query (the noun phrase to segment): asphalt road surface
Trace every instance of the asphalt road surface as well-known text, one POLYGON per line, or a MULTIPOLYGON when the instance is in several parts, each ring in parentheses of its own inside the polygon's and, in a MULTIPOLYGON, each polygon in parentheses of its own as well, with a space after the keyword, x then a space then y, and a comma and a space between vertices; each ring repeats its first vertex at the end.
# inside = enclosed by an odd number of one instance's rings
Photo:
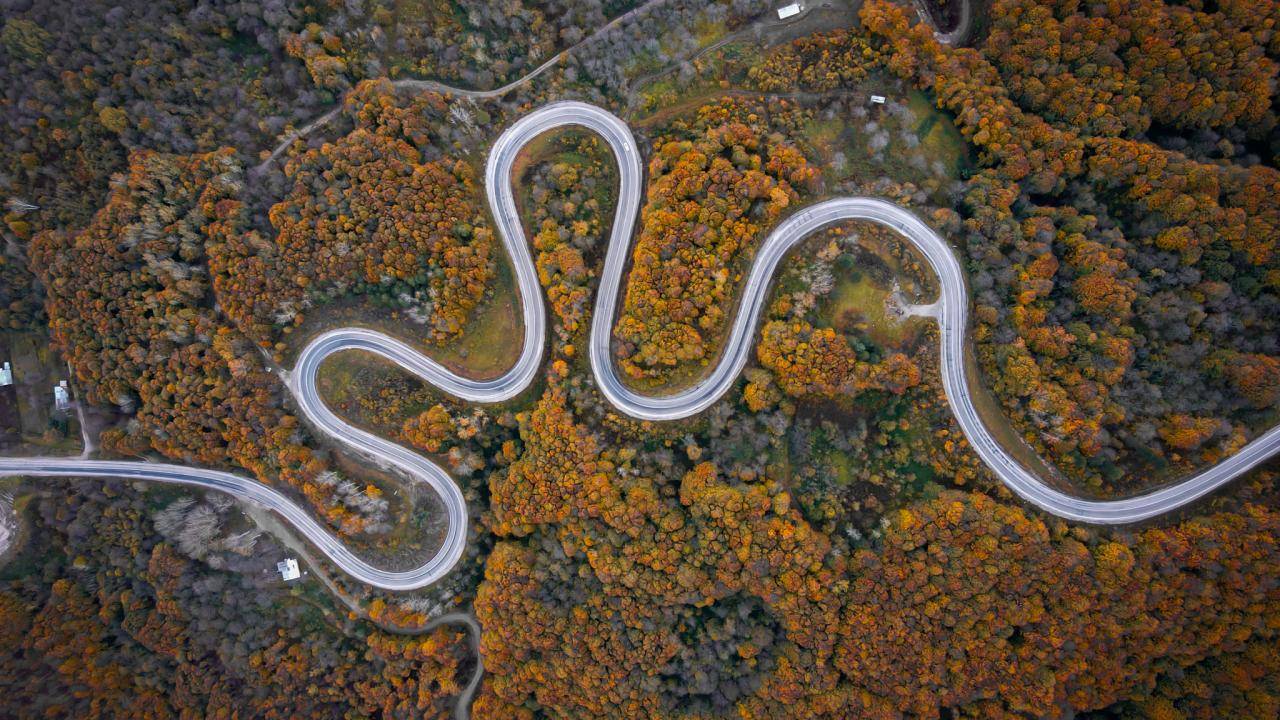
POLYGON ((0 458, 0 475, 118 477, 182 484, 221 491, 262 505, 280 514, 341 569, 360 581, 389 590, 410 590, 430 585, 448 573, 464 552, 469 512, 459 488, 442 468, 420 455, 341 421, 322 401, 315 382, 322 361, 337 351, 359 350, 378 354, 445 392, 465 401, 489 403, 512 399, 531 385, 541 365, 546 335, 546 317, 541 290, 514 199, 512 169, 519 151, 537 136, 560 127, 579 126, 597 133, 611 146, 619 166, 618 202, 591 327, 590 362, 600 391, 620 412, 641 419, 664 421, 690 417, 710 407, 732 387, 747 362, 771 280, 785 253, 813 232, 846 220, 869 220, 896 230, 921 251, 940 279, 941 295, 932 312, 940 328, 940 367, 944 389, 959 425, 980 457, 1014 493, 1050 514, 1076 521, 1100 524, 1126 524, 1148 519, 1192 503, 1280 452, 1280 427, 1271 429, 1225 460, 1178 483, 1137 496, 1105 501, 1078 498, 1053 488, 1024 467, 999 445, 982 421, 971 398, 963 359, 969 299, 962 268, 950 245, 909 210, 880 199, 864 197, 836 198, 804 208, 782 222, 761 245, 743 291, 743 298, 719 362, 700 383, 674 394, 650 396, 629 389, 617 376, 610 350, 612 329, 643 187, 643 164, 636 141, 624 121, 598 107, 577 101, 546 105, 518 120, 497 139, 487 160, 486 185, 491 211, 514 267, 522 303, 525 330, 521 355, 515 365, 498 379, 479 381, 460 376, 395 338, 367 329, 343 328, 319 335, 304 348, 286 380, 296 402, 311 425, 379 465, 396 469, 431 486, 440 496, 449 518, 444 545, 421 567, 400 573, 381 570, 360 559, 293 501, 262 483, 230 473, 171 464, 67 458, 0 458))

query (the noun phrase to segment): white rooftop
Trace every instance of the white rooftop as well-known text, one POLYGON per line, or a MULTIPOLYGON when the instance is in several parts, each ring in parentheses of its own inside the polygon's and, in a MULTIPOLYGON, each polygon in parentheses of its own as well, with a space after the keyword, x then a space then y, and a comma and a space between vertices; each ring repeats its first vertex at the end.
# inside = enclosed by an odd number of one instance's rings
POLYGON ((4 362, 2 366, 0 366, 0 387, 7 386, 13 384, 13 379, 12 370, 9 362, 4 362))
POLYGON ((300 570, 296 559, 292 558, 287 558, 277 563, 277 570, 281 575, 282 579, 287 582, 300 578, 300 570))
POLYGON ((802 8, 799 3, 793 3, 778 9, 777 11, 779 19, 786 19, 797 15, 801 12, 802 8))

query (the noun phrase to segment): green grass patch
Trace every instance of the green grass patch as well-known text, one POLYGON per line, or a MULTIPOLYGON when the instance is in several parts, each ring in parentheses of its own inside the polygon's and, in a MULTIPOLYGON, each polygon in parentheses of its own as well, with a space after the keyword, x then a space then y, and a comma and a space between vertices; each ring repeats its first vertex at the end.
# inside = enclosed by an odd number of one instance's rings
POLYGON ((513 366, 518 358, 522 347, 524 330, 521 315, 521 308, 512 268, 503 248, 499 253, 503 256, 496 262, 495 275, 491 284, 492 294, 475 312, 457 340, 429 351, 430 356, 449 367, 473 377, 486 378, 497 377, 513 366))
POLYGON ((828 451, 826 459, 832 472, 832 482, 838 487, 847 487, 855 481, 853 470, 853 460, 848 454, 840 450, 832 448, 828 451))
POLYGON ((514 365, 521 349, 523 330, 520 307, 513 272, 504 249, 500 249, 487 295, 471 313, 470 318, 457 338, 440 346, 425 341, 426 327, 405 315, 403 311, 380 307, 365 296, 347 296, 310 309, 301 328, 285 328, 284 341, 288 344, 285 365, 291 366, 296 355, 313 336, 331 328, 353 326, 373 329, 396 337, 416 346, 418 350, 457 373, 480 380, 497 377, 514 365))
POLYGON ((960 178, 970 167, 968 148, 963 137, 948 115, 937 109, 929 97, 921 91, 913 90, 908 94, 908 105, 918 119, 915 130, 927 157, 942 161, 949 175, 960 178))
POLYGON ((820 309, 821 319, 831 327, 841 323, 840 318, 846 314, 861 318, 856 329, 882 348, 905 349, 917 338, 922 328, 923 319, 912 317, 900 319, 888 312, 885 304, 892 291, 891 287, 873 279, 869 272, 839 275, 835 286, 820 309))

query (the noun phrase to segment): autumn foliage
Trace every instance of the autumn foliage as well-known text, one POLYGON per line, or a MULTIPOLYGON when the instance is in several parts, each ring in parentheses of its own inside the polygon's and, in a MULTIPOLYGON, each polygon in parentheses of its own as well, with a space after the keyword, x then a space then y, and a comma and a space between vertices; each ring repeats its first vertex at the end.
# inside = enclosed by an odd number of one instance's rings
POLYGON ((76 233, 49 231, 36 235, 31 246, 32 266, 47 290, 46 309, 55 346, 67 357, 90 402, 117 406, 130 413, 134 422, 105 434, 105 442, 123 453, 135 454, 153 450, 182 463, 243 467, 267 483, 288 485, 300 491, 335 524, 347 531, 359 531, 364 521, 331 497, 332 489, 313 481, 325 464, 299 441, 300 422, 282 407, 283 388, 247 338, 223 322, 212 307, 212 291, 205 247, 220 205, 232 202, 239 185, 239 167, 229 151, 186 157, 143 152, 132 155, 129 173, 120 179, 108 203, 86 228, 76 233))
POLYGON ((265 552, 249 558, 233 556, 238 572, 214 570, 159 539, 150 517, 147 498, 98 481, 73 488, 70 494, 37 502, 39 550, 34 573, 7 579, 0 600, 6 673, 0 684, 0 713, 7 717, 147 718, 252 716, 261 718, 330 717, 452 717, 456 697, 474 668, 465 631, 450 625, 416 636, 392 635, 363 623, 344 622, 288 591, 269 571, 282 550, 264 539, 265 552))
POLYGON ((790 396, 850 400, 866 390, 884 390, 899 393, 920 383, 921 371, 911 360, 901 353, 892 354, 878 364, 859 361, 847 341, 830 328, 814 328, 806 323, 775 320, 765 324, 757 349, 757 356, 762 366, 773 371, 782 390, 790 396))
POLYGON ((568 133, 557 138, 552 148, 562 153, 549 160, 539 162, 525 174, 522 185, 528 188, 527 211, 530 217, 531 246, 535 252, 535 265, 551 311, 557 316, 556 333, 567 344, 582 330, 595 298, 592 289, 597 273, 594 260, 601 255, 606 242, 604 232, 609 226, 607 212, 615 185, 616 172, 604 145, 597 136, 568 133))
POLYGON ((657 143, 649 166, 650 187, 641 216, 623 301, 615 331, 617 360, 625 373, 636 380, 660 381, 670 377, 676 367, 688 368, 714 359, 734 301, 735 277, 764 231, 807 190, 813 190, 819 173, 792 144, 766 135, 767 124, 748 106, 739 106, 729 99, 703 108, 685 138, 663 138, 657 143))
POLYGON ((1136 135, 1149 129, 1152 123, 1184 128, 1254 125, 1266 118, 1278 65, 1266 48, 1274 36, 1277 13, 1273 4, 1261 2, 1224 3, 1219 13, 1201 7, 1145 1, 1116 2, 1098 10, 1072 0, 1045 3, 1026 0, 1002 0, 991 7, 994 26, 982 48, 1000 69, 1006 85, 1020 104, 1055 122, 1089 135, 1136 135))
MULTIPOLYGON (((838 272, 864 272, 857 238, 834 229, 786 261, 741 380, 705 413, 657 424, 622 417, 598 392, 583 353, 614 179, 600 141, 566 133, 521 159, 522 211, 554 326, 541 389, 497 407, 466 407, 388 366, 342 358, 361 388, 343 388, 335 412, 445 463, 472 508, 467 560, 438 588, 346 608, 319 591, 320 562, 300 584, 282 585, 270 571, 285 550, 251 528, 215 528, 243 543, 193 542, 188 521, 206 503, 113 481, 78 482, 28 500, 29 545, 0 572, 0 717, 448 717, 476 661, 456 626, 413 635, 437 609, 474 603, 486 676, 471 712, 476 718, 1005 718, 1274 716, 1279 700, 1280 520, 1272 468, 1263 466, 1217 497, 1141 527, 1102 528, 1064 522, 1020 503, 969 448, 936 376, 936 325, 886 314, 874 341, 863 298, 833 292, 838 272)), ((892 186, 894 199, 922 200, 887 177, 822 182, 811 132, 829 94, 860 98, 871 83, 918 90, 954 119, 977 164, 953 182, 948 207, 921 210, 966 264, 975 358, 1015 431, 1091 493, 1138 490, 1227 455, 1272 422, 1280 399, 1280 220, 1274 92, 1280 43, 1274 2, 993 1, 987 36, 970 49, 941 46, 905 3, 865 0, 860 27, 812 35, 766 54, 739 75, 760 91, 806 99, 726 97, 648 121, 648 190, 611 350, 627 378, 650 389, 690 381, 715 361, 755 246, 783 216, 819 196, 892 186)), ((437 72, 487 85, 529 68, 518 38, 541 54, 580 38, 572 17, 603 17, 585 4, 487 6, 465 0, 430 25, 407 19, 422 3, 332 3, 297 11, 199 9, 188 20, 217 29, 219 48, 181 38, 96 66, 26 19, 0 24, 0 45, 38 92, 12 88, 5 171, 56 200, 49 212, 7 211, 0 271, 0 326, 28 326, 43 313, 88 402, 117 408, 123 420, 104 434, 103 452, 239 470, 306 498, 333 527, 356 535, 371 523, 288 405, 274 366, 287 354, 283 336, 321 304, 349 296, 405 309, 437 345, 458 337, 491 290, 497 249, 482 206, 469 132, 480 138, 489 112, 543 99, 542 86, 523 87, 491 105, 359 79, 382 70, 437 72), (343 94, 328 126, 286 148, 278 168, 249 173, 234 149, 209 150, 215 120, 167 154, 143 147, 182 106, 156 90, 131 103, 115 96, 149 77, 205 77, 174 55, 187 46, 224 61, 261 46, 326 103, 343 94), (60 83, 73 102, 61 113, 41 99, 60 83)), ((291 124, 260 96, 278 81, 249 79, 259 135, 291 124)), ((585 83, 605 63, 565 60, 555 81, 585 83)), ((891 274, 924 290, 920 263, 898 248, 891 274)), ((396 559, 410 565, 424 540, 394 535, 396 559)), ((438 518, 405 511, 421 527, 438 518)))
POLYGON ((1245 649, 1253 638, 1274 638, 1275 584, 1255 582, 1275 570, 1277 514, 1260 506, 1132 533, 1103 533, 1036 516, 978 493, 947 492, 887 514, 879 540, 846 554, 801 518, 784 488, 764 477, 747 482, 721 474, 713 463, 696 462, 674 484, 631 471, 633 453, 613 448, 574 419, 559 391, 552 389, 522 423, 520 459, 491 481, 501 541, 490 556, 477 602, 489 679, 475 712, 517 718, 528 712, 568 717, 678 717, 727 713, 743 717, 938 717, 942 708, 984 716, 1053 716, 1106 706, 1128 697, 1132 689, 1225 649, 1245 649))
POLYGON ((984 169, 970 180, 966 193, 964 246, 974 272, 977 351, 1004 405, 1023 434, 1074 475, 1098 489, 1113 485, 1124 473, 1210 462, 1237 447, 1264 422, 1257 411, 1274 407, 1277 396, 1260 388, 1280 353, 1274 342, 1280 216, 1269 198, 1280 185, 1280 172, 1249 157, 1248 143, 1275 127, 1269 89, 1276 74, 1274 9, 1249 2, 1216 5, 1032 3, 996 2, 992 32, 978 50, 942 47, 900 7, 878 1, 864 5, 863 17, 890 69, 936 96, 938 106, 953 112, 963 135, 980 150, 984 169), (1228 370, 1225 357, 1242 359, 1242 366, 1228 370))
POLYGON ((433 127, 448 110, 439 94, 419 94, 403 102, 386 82, 368 81, 347 96, 343 109, 354 128, 335 142, 304 151, 284 166, 292 188, 269 212, 274 238, 248 226, 245 206, 234 200, 217 207, 220 225, 209 251, 213 286, 225 310, 252 339, 267 346, 274 339, 274 329, 302 323, 304 306, 349 293, 383 294, 406 305, 426 307, 428 337, 438 342, 456 337, 485 292, 492 275, 495 240, 478 205, 474 171, 468 164, 442 156, 433 127))
POLYGON ((803 36, 791 44, 770 53, 748 69, 748 77, 763 91, 787 91, 797 87, 816 92, 830 91, 866 80, 869 73, 885 60, 880 51, 871 45, 865 36, 844 31, 833 31, 803 36))

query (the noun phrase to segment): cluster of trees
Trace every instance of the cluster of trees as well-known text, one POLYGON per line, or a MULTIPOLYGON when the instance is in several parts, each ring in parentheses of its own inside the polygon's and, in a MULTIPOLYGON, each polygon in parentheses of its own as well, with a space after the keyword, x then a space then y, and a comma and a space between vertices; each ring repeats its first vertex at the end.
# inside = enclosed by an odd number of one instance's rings
POLYGON ((967 451, 967 441, 956 424, 936 380, 899 395, 864 396, 857 415, 834 416, 801 407, 786 429, 787 460, 792 466, 791 490, 805 519, 818 530, 832 536, 840 535, 851 542, 879 539, 883 535, 881 521, 887 510, 930 496, 944 486, 972 487, 999 493, 999 485, 975 454, 967 451))
POLYGON ((693 66, 686 60, 707 43, 702 28, 722 28, 727 31, 739 27, 769 11, 767 7, 749 0, 717 0, 713 2, 692 2, 686 0, 644 3, 629 19, 577 49, 565 59, 565 69, 559 78, 566 84, 575 85, 625 101, 635 91, 634 82, 651 72, 662 72, 677 64, 679 76, 686 80, 693 74, 693 66))
POLYGON ((0 227, 0 328, 30 328, 42 324, 41 287, 26 266, 26 246, 35 231, 84 225, 105 200, 110 176, 125 169, 129 150, 140 148, 179 153, 207 152, 232 143, 251 155, 289 122, 314 115, 331 96, 316 92, 302 66, 285 55, 280 36, 297 31, 306 20, 323 20, 323 8, 251 2, 198 5, 165 0, 61 3, 10 2, 0 23, 0 71, 9 81, 0 91, 0 201, 6 202, 0 227), (156 32, 156 28, 182 28, 173 32, 156 32))
POLYGON ((613 159, 596 135, 571 133, 559 136, 551 150, 554 154, 546 161, 537 163, 525 173, 521 185, 529 190, 524 202, 532 233, 531 243, 536 255, 535 264, 548 301, 558 320, 554 325, 561 346, 571 347, 573 338, 582 330, 593 300, 596 275, 595 267, 609 218, 607 212, 614 200, 612 195, 616 185, 616 172, 613 159))
POLYGON ((1110 706, 1149 683, 1220 652, 1243 651, 1251 641, 1274 642, 1272 610, 1280 599, 1274 584, 1255 581, 1276 571, 1278 514, 1270 507, 1257 505, 1139 532, 1103 532, 1043 519, 975 492, 943 491, 887 514, 871 542, 829 537, 806 522, 785 486, 766 474, 727 473, 695 451, 666 474, 656 474, 643 444, 609 442, 577 420, 556 380, 531 413, 519 416, 522 441, 508 470, 490 477, 497 543, 476 598, 488 679, 475 713, 517 717, 663 717, 686 713, 820 717, 937 717, 943 712, 1051 717, 1110 706))
POLYGON ((1270 98, 1278 71, 1276 29, 1280 14, 1273 3, 1253 1, 1225 3, 1214 11, 1202 4, 1172 4, 1134 0, 1096 7, 1070 0, 1042 3, 1029 0, 1001 0, 992 4, 990 33, 982 47, 983 54, 997 67, 1005 86, 1019 105, 1069 130, 1090 136, 1136 136, 1156 125, 1182 129, 1247 127, 1274 123, 1270 98))
POLYGON ((771 320, 764 325, 757 348, 757 357, 762 366, 772 372, 780 388, 789 396, 831 399, 849 403, 868 390, 882 390, 899 394, 921 382, 921 371, 913 361, 902 353, 891 354, 878 363, 861 362, 846 338, 831 328, 816 328, 802 321, 771 320))
POLYGON ((424 636, 394 636, 348 618, 315 597, 282 584, 272 570, 284 550, 267 540, 245 554, 226 553, 228 570, 215 570, 162 540, 149 509, 152 499, 112 482, 72 483, 67 491, 32 503, 37 519, 31 545, 15 560, 29 569, 24 575, 6 574, 0 581, 0 644, 7 668, 0 682, 0 713, 8 717, 229 717, 246 714, 264 718, 369 716, 450 718, 455 698, 474 667, 464 630, 446 626, 424 636))
POLYGON ((515 87, 506 96, 516 103, 569 92, 626 101, 636 81, 674 70, 686 81, 694 74, 694 63, 686 61, 709 43, 707 32, 740 31, 751 21, 770 12, 768 7, 749 0, 639 2, 634 0, 517 0, 498 5, 480 0, 432 1, 407 5, 390 0, 373 0, 358 4, 328 3, 321 18, 311 18, 280 36, 289 57, 301 60, 316 86, 335 93, 372 78, 389 77, 405 80, 426 79, 470 90, 493 90, 512 84, 555 59, 529 88, 515 87))
POLYGON ((1280 715, 1280 659, 1273 641, 1252 639, 1239 651, 1211 657, 1184 670, 1176 670, 1161 678, 1151 691, 1123 704, 1111 712, 1086 715, 1090 720, 1117 717, 1127 720, 1209 720, 1222 717, 1263 718, 1280 715))
POLYGON ((825 92, 860 83, 868 78, 870 72, 883 64, 882 53, 871 44, 866 36, 845 30, 837 30, 804 36, 764 57, 748 69, 747 76, 762 92, 781 92, 799 89, 815 92, 825 92))
POLYGON ((288 123, 312 116, 332 97, 315 89, 302 65, 285 55, 281 39, 310 21, 323 21, 324 4, 305 6, 274 2, 192 3, 169 0, 97 0, 76 3, 23 1, 8 4, 0 24, 0 67, 8 81, 0 91, 0 192, 40 206, 24 219, 35 230, 84 223, 105 199, 109 177, 126 166, 128 150, 140 148, 177 153, 208 152, 230 144, 252 155, 288 123))
MULTIPOLYGON (((0 252, 0 329, 20 329, 38 326, 43 317, 43 310, 34 274, 29 269, 24 248, 16 242, 10 242, 4 237, 5 246, 0 252)), ((19 241, 29 240, 31 232, 30 224, 20 220, 16 213, 10 212, 5 217, 9 230, 14 233, 14 238, 19 241)))
POLYGON ((457 426, 447 408, 442 404, 437 403, 418 415, 411 418, 403 425, 402 434, 412 445, 432 453, 438 453, 446 441, 453 437, 457 426))
POLYGON ((1240 650, 1252 638, 1270 642, 1274 632, 1266 619, 1276 600, 1273 588, 1246 578, 1264 576, 1277 557, 1272 533, 1278 518, 1274 510, 1256 507, 1131 534, 1102 536, 1056 521, 1045 524, 1017 508, 995 503, 983 496, 946 493, 937 499, 901 510, 892 518, 879 549, 858 551, 849 563, 856 570, 838 622, 835 667, 899 711, 933 717, 941 706, 963 703, 976 715, 1005 717, 1018 714, 1046 717, 1110 704, 1158 676, 1222 651, 1240 650))
POLYGON ((347 96, 342 109, 355 126, 347 135, 289 159, 284 170, 290 186, 284 198, 269 210, 273 239, 251 225, 246 207, 234 200, 219 208, 218 238, 208 249, 214 289, 224 310, 246 334, 266 347, 280 328, 302 323, 304 306, 350 293, 380 296, 417 310, 431 339, 440 342, 455 338, 485 293, 492 277, 496 242, 478 202, 475 170, 467 163, 445 157, 439 145, 449 106, 441 96, 427 92, 401 100, 386 80, 363 83, 347 96))
POLYGON ((615 332, 617 361, 629 378, 657 383, 714 360, 735 299, 736 276, 747 266, 754 245, 769 226, 804 193, 816 191, 820 175, 796 147, 771 130, 771 114, 754 102, 725 97, 718 103, 701 107, 692 123, 680 123, 655 144, 649 168, 650 185, 632 255, 632 263, 615 332))
POLYGON ((584 426, 575 423, 562 390, 553 387, 543 397, 532 412, 518 414, 521 445, 513 443, 503 448, 510 464, 506 471, 490 475, 489 485, 493 515, 492 528, 500 535, 527 535, 538 524, 564 522, 571 518, 608 518, 625 525, 636 519, 638 510, 634 505, 643 495, 624 500, 621 492, 609 484, 609 472, 613 466, 611 460, 602 457, 599 439, 584 426))
POLYGON ((521 0, 498 4, 481 0, 429 1, 406 6, 393 0, 375 0, 365 3, 337 7, 320 23, 311 23, 285 36, 285 46, 290 55, 302 59, 317 85, 341 90, 361 80, 383 76, 409 75, 436 79, 474 89, 491 89, 517 79, 637 4, 629 0, 521 0))
POLYGON ((979 356, 1014 423, 1056 462, 1096 489, 1131 488, 1124 476, 1143 478, 1145 470, 1210 462, 1239 447, 1275 407, 1275 393, 1260 390, 1276 383, 1280 348, 1277 340, 1280 216, 1264 199, 1280 188, 1280 173, 1249 152, 1274 128, 1267 79, 1275 75, 1274 38, 1266 15, 1225 8, 1213 13, 1157 3, 1144 5, 1031 7, 1020 2, 998 3, 996 28, 980 52, 940 46, 900 8, 875 1, 862 13, 893 71, 936 94, 939 105, 954 112, 963 135, 980 150, 985 169, 970 181, 965 203, 964 246, 973 271, 979 356), (1062 114, 1053 104, 1091 113, 1090 119, 1062 114), (1075 85, 1045 90, 1035 76, 1075 85), (1184 61, 1148 63, 1148 55, 1184 61), (1050 32, 1028 21, 1043 16, 1050 32), (1049 62, 1061 62, 1067 71, 1049 70, 1049 62))
POLYGON ((737 699, 755 690, 774 663, 773 639, 782 635, 765 604, 805 594, 801 572, 820 563, 830 546, 795 517, 787 494, 777 482, 757 482, 748 486, 719 474, 714 463, 700 462, 674 484, 649 476, 634 447, 608 448, 567 409, 563 392, 553 386, 521 424, 522 450, 508 472, 491 477, 497 533, 526 542, 501 542, 491 554, 477 599, 477 614, 486 630, 481 642, 493 682, 475 710, 503 717, 536 706, 559 715, 631 716, 730 708, 737 699), (577 663, 574 657, 594 657, 601 662, 577 663), (527 630, 539 626, 538 639, 527 630))
POLYGON ((336 496, 334 487, 316 481, 326 463, 307 447, 300 422, 283 408, 284 388, 248 338, 223 321, 215 310, 205 248, 219 207, 233 202, 240 186, 240 167, 231 150, 183 157, 142 151, 132 154, 128 174, 120 177, 105 205, 80 232, 42 231, 30 243, 31 264, 47 291, 46 306, 53 345, 67 358, 90 403, 115 406, 129 416, 129 423, 105 432, 103 445, 128 456, 153 451, 185 463, 246 468, 265 482, 293 487, 303 493, 331 522, 346 532, 357 532, 379 518, 361 515, 336 496))

